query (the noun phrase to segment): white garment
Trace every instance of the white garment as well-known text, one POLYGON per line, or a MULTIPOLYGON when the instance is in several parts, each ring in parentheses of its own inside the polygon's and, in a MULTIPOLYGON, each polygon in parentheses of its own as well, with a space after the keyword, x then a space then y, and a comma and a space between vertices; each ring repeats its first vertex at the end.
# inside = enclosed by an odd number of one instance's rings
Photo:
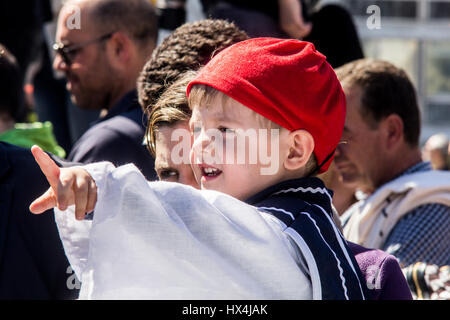
POLYGON ((438 171, 427 171, 422 172, 407 174, 396 179, 382 186, 373 194, 366 199, 356 203, 343 214, 342 219, 344 222, 348 216, 349 218, 348 222, 344 225, 344 235, 347 240, 361 245, 368 248, 372 248, 381 249, 389 234, 396 224, 404 215, 420 205, 431 203, 438 203, 450 206, 450 172, 438 171))
POLYGON ((162 182, 148 182, 133 164, 116 168, 107 162, 84 166, 97 183, 98 197, 93 221, 75 221, 73 207, 63 213, 55 209, 57 223, 68 259, 82 283, 79 299, 312 299, 311 282, 299 267, 301 258, 276 218, 225 194, 213 191, 201 191, 181 184, 162 182))

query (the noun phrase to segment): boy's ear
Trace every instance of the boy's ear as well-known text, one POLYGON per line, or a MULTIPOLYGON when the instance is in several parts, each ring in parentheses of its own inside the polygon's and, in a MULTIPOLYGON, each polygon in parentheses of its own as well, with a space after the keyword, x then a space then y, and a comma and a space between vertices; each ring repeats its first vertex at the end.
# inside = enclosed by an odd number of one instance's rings
POLYGON ((288 170, 297 170, 305 166, 314 150, 314 140, 311 134, 308 131, 300 129, 289 133, 289 148, 288 155, 284 162, 284 167, 288 170))

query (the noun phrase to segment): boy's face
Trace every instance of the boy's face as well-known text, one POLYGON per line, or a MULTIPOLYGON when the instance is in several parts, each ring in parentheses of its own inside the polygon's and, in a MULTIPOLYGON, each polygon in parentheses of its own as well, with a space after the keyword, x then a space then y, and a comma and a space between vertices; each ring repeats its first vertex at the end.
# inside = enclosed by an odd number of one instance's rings
POLYGON ((192 116, 190 122, 190 128, 194 140, 190 155, 192 167, 196 178, 202 189, 221 191, 243 201, 264 189, 283 180, 285 172, 283 162, 288 153, 287 135, 290 133, 287 129, 269 128, 268 120, 263 121, 261 116, 238 102, 219 93, 206 105, 194 105, 192 109, 192 116))
POLYGON ((172 135, 175 130, 182 130, 189 131, 189 125, 187 119, 186 121, 180 121, 174 125, 171 126, 165 125, 160 126, 156 132, 155 147, 156 154, 155 157, 155 169, 160 181, 176 182, 189 185, 195 188, 200 188, 194 176, 190 163, 181 163, 173 161, 173 156, 172 152, 177 143, 177 142, 172 139, 172 135))

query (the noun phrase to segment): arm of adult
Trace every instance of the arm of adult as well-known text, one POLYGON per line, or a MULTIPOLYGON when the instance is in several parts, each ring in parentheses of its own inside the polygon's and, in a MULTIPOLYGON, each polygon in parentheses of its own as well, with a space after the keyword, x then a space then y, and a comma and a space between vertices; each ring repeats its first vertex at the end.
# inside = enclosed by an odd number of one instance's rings
POLYGON ((280 26, 284 32, 293 38, 300 39, 307 37, 310 33, 312 29, 312 22, 305 22, 302 15, 302 7, 300 1, 302 0, 278 0, 280 21, 280 26))

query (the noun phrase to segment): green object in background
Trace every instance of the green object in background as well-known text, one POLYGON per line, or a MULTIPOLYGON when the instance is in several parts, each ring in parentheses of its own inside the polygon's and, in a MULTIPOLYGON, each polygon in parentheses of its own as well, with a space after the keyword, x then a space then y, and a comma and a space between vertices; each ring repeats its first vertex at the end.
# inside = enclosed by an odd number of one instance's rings
POLYGON ((44 151, 49 152, 59 157, 64 158, 66 154, 65 150, 60 146, 59 146, 53 133, 53 127, 50 121, 45 122, 23 123, 16 123, 14 129, 6 131, 0 135, 0 141, 9 143, 26 148, 30 148, 34 145, 41 147, 44 151))

